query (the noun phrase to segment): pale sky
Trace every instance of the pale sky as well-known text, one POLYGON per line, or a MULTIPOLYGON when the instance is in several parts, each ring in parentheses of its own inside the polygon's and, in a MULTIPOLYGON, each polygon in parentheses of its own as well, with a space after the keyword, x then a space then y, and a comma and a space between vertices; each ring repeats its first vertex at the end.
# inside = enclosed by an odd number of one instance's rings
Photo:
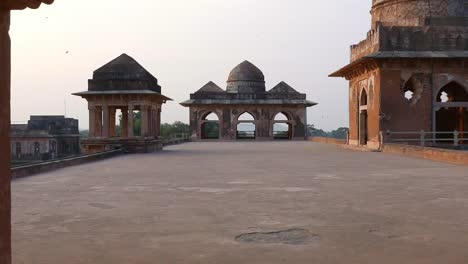
POLYGON ((348 85, 345 80, 327 77, 330 73, 349 63, 349 46, 364 39, 370 27, 370 0, 212 0, 56 0, 55 4, 35 10, 13 12, 11 24, 12 55, 12 122, 26 122, 30 115, 64 115, 66 106, 66 116, 80 119, 80 129, 88 129, 88 113, 86 100, 71 95, 71 93, 87 90, 87 80, 91 78, 93 71, 123 53, 127 53, 134 58, 159 80, 163 94, 174 99, 163 107, 162 122, 182 121, 188 123, 188 109, 178 105, 210 80, 224 88, 230 70, 244 60, 250 60, 265 73, 268 90, 281 81, 285 81, 297 90, 307 94, 309 100, 319 102, 318 106, 310 108, 308 114, 308 123, 327 130, 348 125, 348 85))

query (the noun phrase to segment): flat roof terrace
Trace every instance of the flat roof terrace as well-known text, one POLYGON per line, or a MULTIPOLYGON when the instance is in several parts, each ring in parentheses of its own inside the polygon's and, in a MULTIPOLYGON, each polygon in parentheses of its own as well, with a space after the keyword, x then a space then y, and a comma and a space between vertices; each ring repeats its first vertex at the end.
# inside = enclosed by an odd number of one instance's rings
POLYGON ((13 182, 13 237, 14 263, 53 264, 97 263, 102 264, 131 263, 146 264, 163 263, 173 264, 180 263, 227 264, 250 263, 262 264, 281 263, 377 263, 382 264, 407 263, 415 264, 468 263, 468 173, 466 167, 379 153, 355 152, 328 145, 300 142, 246 142, 242 143, 192 143, 169 147, 162 153, 126 155, 103 161, 64 169, 13 182))

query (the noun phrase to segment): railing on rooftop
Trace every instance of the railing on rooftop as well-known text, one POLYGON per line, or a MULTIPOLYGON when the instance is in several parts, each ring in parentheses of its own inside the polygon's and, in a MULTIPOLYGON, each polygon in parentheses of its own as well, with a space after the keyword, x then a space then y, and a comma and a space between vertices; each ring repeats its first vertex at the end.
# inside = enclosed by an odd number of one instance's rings
POLYGON ((421 146, 440 146, 453 147, 468 146, 468 132, 461 132, 457 131, 447 132, 430 132, 422 130, 418 132, 402 132, 386 131, 385 134, 384 142, 389 143, 395 143, 418 144, 421 146))
POLYGON ((180 133, 176 134, 172 134, 164 139, 163 140, 163 145, 167 146, 168 145, 174 145, 179 144, 190 141, 190 135, 186 133, 180 133))

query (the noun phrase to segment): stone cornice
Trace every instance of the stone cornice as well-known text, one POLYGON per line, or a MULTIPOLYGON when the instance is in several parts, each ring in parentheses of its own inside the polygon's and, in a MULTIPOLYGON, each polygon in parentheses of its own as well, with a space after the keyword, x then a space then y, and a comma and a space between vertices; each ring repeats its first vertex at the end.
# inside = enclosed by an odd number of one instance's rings
POLYGON ((363 58, 348 65, 344 67, 338 71, 330 75, 329 77, 343 77, 347 79, 345 80, 350 80, 354 78, 358 77, 369 72, 373 71, 378 68, 378 64, 376 60, 368 58, 363 58))
POLYGON ((37 8, 43 3, 47 4, 51 4, 55 1, 53 0, 2 0, 2 3, 0 3, 0 10, 20 10, 28 8, 36 9, 37 8))

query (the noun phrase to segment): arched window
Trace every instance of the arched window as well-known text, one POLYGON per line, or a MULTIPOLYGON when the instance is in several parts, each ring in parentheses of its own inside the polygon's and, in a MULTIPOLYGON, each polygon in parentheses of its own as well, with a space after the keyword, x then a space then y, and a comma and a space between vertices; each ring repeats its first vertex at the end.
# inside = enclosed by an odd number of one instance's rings
POLYGON ((368 98, 367 93, 365 89, 363 89, 361 94, 360 101, 360 106, 366 106, 368 103, 368 98))
POLYGON ((292 139, 292 127, 290 123, 289 122, 290 119, 285 113, 281 112, 276 115, 274 119, 273 130, 273 138, 276 139, 280 140, 285 139, 292 139))
POLYGON ((40 154, 40 143, 36 142, 34 144, 34 154, 35 156, 39 156, 40 154))
POLYGON ((238 121, 239 122, 236 129, 237 131, 237 139, 242 140, 244 139, 251 140, 256 138, 256 128, 255 119, 253 115, 247 112, 246 112, 239 116, 238 121))
POLYGON ((437 98, 436 96, 437 102, 447 103, 448 102, 468 102, 468 94, 464 87, 459 84, 455 82, 451 82, 442 88, 439 92, 437 98))
POLYGON ((19 156, 22 154, 22 146, 20 142, 16 142, 15 149, 16 147, 16 155, 19 156))

